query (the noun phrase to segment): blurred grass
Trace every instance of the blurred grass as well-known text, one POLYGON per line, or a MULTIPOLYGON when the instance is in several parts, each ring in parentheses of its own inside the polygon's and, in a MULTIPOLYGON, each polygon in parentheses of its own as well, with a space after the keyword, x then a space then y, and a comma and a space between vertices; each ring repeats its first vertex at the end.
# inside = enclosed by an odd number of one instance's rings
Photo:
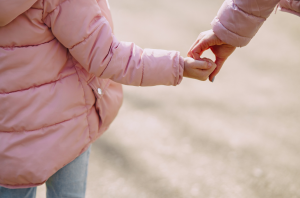
MULTIPOLYGON (((136 87, 124 86, 124 103, 116 120, 107 132, 93 144, 90 164, 87 193, 87 198, 183 198, 196 197, 203 198, 300 198, 300 160, 299 156, 300 146, 299 142, 300 122, 300 93, 299 89, 300 59, 300 18, 285 13, 277 12, 271 16, 248 46, 237 50, 227 61, 214 83, 185 79, 178 87, 136 87)), ((156 48, 180 51, 183 57, 200 32, 210 29, 210 22, 216 14, 223 1, 199 0, 174 1, 168 0, 109 0, 115 25, 115 33, 118 39, 124 41, 131 41, 144 48, 156 48)), ((213 58, 209 51, 204 55, 213 58)))

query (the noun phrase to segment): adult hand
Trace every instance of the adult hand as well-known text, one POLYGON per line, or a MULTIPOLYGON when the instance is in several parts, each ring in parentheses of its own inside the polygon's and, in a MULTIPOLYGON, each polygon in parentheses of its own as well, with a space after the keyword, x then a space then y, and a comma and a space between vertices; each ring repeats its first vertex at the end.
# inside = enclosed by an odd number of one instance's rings
POLYGON ((215 70, 210 74, 209 78, 212 83, 213 81, 215 76, 217 75, 227 58, 232 54, 236 47, 235 47, 231 45, 227 44, 219 39, 214 33, 212 30, 207 30, 209 31, 201 32, 199 35, 197 39, 193 45, 191 47, 188 53, 188 56, 193 58, 197 60, 201 58, 200 57, 205 50, 210 49, 214 53, 216 58, 215 62, 217 66, 215 70))

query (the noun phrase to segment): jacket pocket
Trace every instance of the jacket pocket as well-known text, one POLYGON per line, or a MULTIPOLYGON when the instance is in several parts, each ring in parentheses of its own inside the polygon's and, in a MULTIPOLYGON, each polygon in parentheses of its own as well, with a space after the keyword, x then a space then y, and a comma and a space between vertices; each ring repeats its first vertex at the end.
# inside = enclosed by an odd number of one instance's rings
POLYGON ((122 86, 119 84, 114 82, 109 79, 103 79, 96 77, 89 82, 89 86, 93 89, 96 99, 95 106, 97 112, 98 112, 100 119, 100 128, 99 133, 103 133, 110 125, 117 115, 120 108, 122 104, 123 96, 122 86))

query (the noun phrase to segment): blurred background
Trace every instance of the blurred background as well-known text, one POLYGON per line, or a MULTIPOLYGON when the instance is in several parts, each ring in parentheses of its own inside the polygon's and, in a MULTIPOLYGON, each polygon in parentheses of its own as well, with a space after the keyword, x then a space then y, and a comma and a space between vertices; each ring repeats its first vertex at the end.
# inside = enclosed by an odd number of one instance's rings
MULTIPOLYGON (((256 36, 247 47, 237 49, 225 64, 213 83, 186 79, 177 87, 158 86, 154 87, 136 87, 124 86, 124 102, 117 118, 108 131, 93 144, 90 160, 86 198, 262 198, 300 198, 300 192, 300 35, 300 18, 280 11, 270 16, 256 36)), ((216 14, 223 0, 186 0, 182 1, 166 0, 109 0, 114 21, 116 37, 122 41, 131 41, 144 48, 154 48, 180 51, 184 57, 200 32, 211 28, 210 23, 216 14)), ((38 188, 38 197, 45 197, 45 186, 38 188)), ((203 55, 213 59, 211 52, 207 52, 203 55)))

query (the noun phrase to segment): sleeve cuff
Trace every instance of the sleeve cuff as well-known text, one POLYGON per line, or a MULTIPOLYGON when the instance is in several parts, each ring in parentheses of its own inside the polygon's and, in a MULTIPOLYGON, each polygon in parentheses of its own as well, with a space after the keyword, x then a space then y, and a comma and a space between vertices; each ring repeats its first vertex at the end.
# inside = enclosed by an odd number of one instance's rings
POLYGON ((239 8, 233 0, 225 0, 218 12, 217 16, 214 19, 211 24, 213 30, 218 37, 223 41, 234 46, 238 47, 242 47, 248 44, 255 35, 266 19, 247 12, 239 8))
POLYGON ((241 47, 245 46, 250 42, 252 38, 244 37, 238 35, 232 32, 225 28, 219 20, 218 18, 214 18, 214 19, 211 23, 213 31, 217 36, 219 39, 226 43, 236 47, 241 47))
POLYGON ((175 82, 174 86, 179 85, 181 82, 183 78, 184 66, 184 58, 181 56, 179 56, 179 60, 178 73, 178 77, 176 81, 175 82))

